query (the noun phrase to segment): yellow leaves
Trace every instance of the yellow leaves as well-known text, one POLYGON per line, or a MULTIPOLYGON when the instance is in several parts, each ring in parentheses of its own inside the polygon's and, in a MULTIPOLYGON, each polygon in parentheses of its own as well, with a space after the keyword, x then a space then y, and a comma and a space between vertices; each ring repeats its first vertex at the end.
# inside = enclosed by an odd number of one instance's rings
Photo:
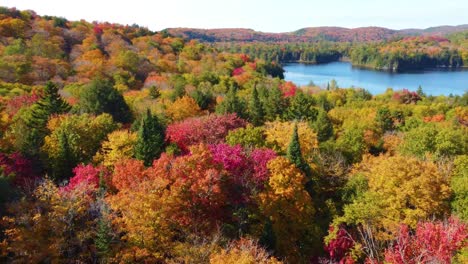
POLYGON ((403 223, 415 228, 418 221, 435 216, 441 216, 448 212, 447 201, 450 196, 450 190, 446 179, 439 171, 436 165, 431 162, 400 156, 381 156, 377 157, 365 156, 361 164, 354 169, 354 173, 359 173, 365 176, 368 181, 368 190, 363 197, 356 199, 353 204, 345 207, 345 218, 352 222, 358 221, 362 220, 363 215, 358 215, 361 209, 369 213, 370 207, 374 216, 365 221, 372 221, 373 226, 377 229, 377 236, 380 240, 388 238, 388 232, 395 234, 398 230, 399 225, 403 223), (359 202, 364 206, 359 209, 359 202))
POLYGON ((137 139, 137 135, 127 130, 118 130, 113 132, 108 135, 108 139, 103 143, 101 148, 99 152, 93 157, 94 161, 102 164, 107 167, 112 167, 118 161, 122 159, 131 158, 134 153, 133 149, 137 139))
POLYGON ((179 121, 188 118, 197 116, 201 114, 201 110, 196 101, 191 97, 187 96, 182 96, 184 97, 179 98, 174 102, 168 106, 166 111, 169 116, 175 121, 179 121))
MULTIPOLYGON (((272 122, 267 122, 265 125, 265 131, 266 139, 267 143, 272 145, 275 150, 281 152, 285 153, 291 140, 291 137, 293 133, 294 126, 294 122, 285 122, 276 121, 272 122)), ((298 122, 298 131, 302 154, 306 157, 311 154, 312 150, 317 148, 318 146, 317 136, 316 135, 306 122, 298 122)))
POLYGON ((278 157, 268 163, 268 168, 271 174, 269 181, 269 185, 274 193, 276 195, 285 197, 289 198, 293 198, 296 193, 303 191, 303 185, 305 181, 304 174, 293 165, 286 158, 282 157, 278 157))
POLYGON ((217 253, 212 254, 210 257, 210 264, 271 264, 278 264, 283 263, 273 257, 270 257, 266 250, 261 247, 251 240, 241 238, 239 242, 233 243, 230 244, 227 249, 224 249, 217 253))
POLYGON ((275 236, 279 239, 276 244, 276 251, 283 256, 288 256, 290 261, 293 263, 298 261, 299 253, 302 249, 292 246, 297 244, 305 233, 312 232, 313 228, 311 220, 314 213, 314 209, 309 195, 304 188, 305 177, 289 160, 284 157, 278 157, 268 162, 268 168, 271 175, 268 183, 264 191, 259 194, 259 206, 264 217, 271 222, 275 236))

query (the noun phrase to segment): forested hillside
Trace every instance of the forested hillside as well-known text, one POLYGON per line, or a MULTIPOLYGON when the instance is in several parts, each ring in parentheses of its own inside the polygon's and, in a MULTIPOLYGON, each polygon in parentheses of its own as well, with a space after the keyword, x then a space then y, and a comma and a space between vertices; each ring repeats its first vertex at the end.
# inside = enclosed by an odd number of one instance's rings
MULTIPOLYGON (((68 20, 58 17, 39 16, 32 12, 0 7, 0 263, 341 263, 468 263, 468 96, 430 96, 420 89, 416 92, 387 90, 384 94, 374 95, 363 89, 341 88, 332 82, 328 89, 298 86, 284 80, 280 62, 296 59, 318 63, 340 58, 344 54, 365 61, 350 45, 336 43, 272 45, 263 43, 223 47, 175 37, 166 31, 156 32, 137 26, 68 20)), ((453 44, 428 38, 415 38, 395 41, 406 51, 425 49, 427 44, 438 47, 433 54, 443 54, 453 44)), ((449 40, 455 45, 466 47, 466 37, 458 33, 449 40)), ((381 52, 392 51, 388 44, 364 44, 381 52)), ((455 53, 450 53, 451 63, 455 61, 455 53)))
POLYGON ((190 39, 194 39, 205 42, 313 42, 322 41, 345 42, 371 42, 387 40, 399 37, 416 36, 438 36, 442 37, 452 33, 462 32, 468 30, 468 25, 461 25, 457 26, 445 26, 422 29, 411 29, 395 30, 379 27, 364 27, 351 29, 339 27, 311 27, 299 29, 293 32, 275 33, 260 32, 255 30, 242 28, 220 29, 206 29, 184 28, 170 28, 166 30, 176 36, 190 39))

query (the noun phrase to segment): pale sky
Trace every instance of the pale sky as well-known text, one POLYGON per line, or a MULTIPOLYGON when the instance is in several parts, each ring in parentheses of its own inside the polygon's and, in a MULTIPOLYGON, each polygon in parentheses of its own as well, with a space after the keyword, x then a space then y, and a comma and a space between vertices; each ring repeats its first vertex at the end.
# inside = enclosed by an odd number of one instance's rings
POLYGON ((70 0, 0 0, 0 6, 15 7, 21 10, 29 9, 36 11, 40 15, 50 15, 61 16, 71 20, 79 20, 96 21, 126 24, 137 24, 147 27, 152 30, 160 30, 171 27, 216 28, 251 28, 259 31, 270 32, 287 32, 306 27, 327 26, 336 26, 352 28, 366 26, 380 26, 394 29, 411 28, 426 28, 431 26, 468 24, 468 0, 323 0, 289 0, 285 1, 273 0, 237 0, 233 1, 207 0, 156 0, 152 1, 136 0, 70 0))

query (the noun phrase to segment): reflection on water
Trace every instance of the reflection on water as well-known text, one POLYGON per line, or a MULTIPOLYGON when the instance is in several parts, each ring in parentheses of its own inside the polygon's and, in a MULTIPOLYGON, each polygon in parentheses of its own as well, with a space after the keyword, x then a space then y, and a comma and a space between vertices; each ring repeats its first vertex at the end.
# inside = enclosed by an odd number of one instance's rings
POLYGON ((451 94, 456 95, 461 95, 468 90, 468 71, 464 70, 457 71, 439 70, 404 73, 394 73, 375 71, 353 67, 347 62, 335 62, 326 64, 316 65, 294 63, 285 65, 285 79, 293 82, 299 85, 308 85, 311 81, 315 84, 324 87, 334 78, 340 87, 358 87, 367 89, 373 94, 383 93, 386 89, 391 87, 396 90, 406 89, 414 91, 421 85, 426 94, 439 95, 443 94, 447 95, 451 94))

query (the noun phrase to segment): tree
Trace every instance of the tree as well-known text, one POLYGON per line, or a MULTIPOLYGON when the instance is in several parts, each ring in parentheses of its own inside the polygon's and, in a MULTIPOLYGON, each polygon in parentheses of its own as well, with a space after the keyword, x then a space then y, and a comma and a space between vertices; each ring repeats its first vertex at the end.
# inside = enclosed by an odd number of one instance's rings
POLYGON ((259 203, 260 211, 265 219, 265 224, 271 220, 272 229, 276 238, 275 248, 275 252, 279 255, 286 258, 290 263, 298 263, 307 259, 314 241, 314 226, 311 221, 315 211, 310 197, 304 188, 306 178, 302 172, 293 164, 287 159, 283 157, 278 157, 268 162, 268 168, 271 174, 264 191, 259 194, 259 203))
POLYGON ((235 114, 228 114, 224 115, 210 115, 201 117, 191 118, 171 124, 167 127, 166 134, 167 140, 176 144, 182 151, 187 152, 190 145, 195 145, 201 143, 210 144, 214 144, 223 142, 228 132, 236 128, 245 127, 246 122, 235 114))
POLYGON ((126 130, 117 130, 107 135, 107 140, 103 142, 101 147, 99 151, 93 158, 94 162, 100 163, 108 168, 113 167, 116 162, 120 160, 134 157, 134 147, 137 141, 137 134, 133 132, 126 130))
POLYGON ((69 143, 69 138, 65 131, 60 131, 58 134, 58 152, 56 157, 53 162, 52 167, 53 168, 52 173, 52 178, 58 182, 59 182, 65 179, 69 179, 72 175, 73 168, 78 164, 78 159, 74 154, 69 143))
POLYGON ((288 120, 313 121, 316 119, 317 113, 318 111, 313 107, 314 103, 311 97, 305 95, 302 91, 297 91, 293 97, 290 97, 290 104, 285 113, 284 114, 284 118, 288 120))
POLYGON ((90 84, 86 86, 80 95, 79 111, 86 113, 92 113, 98 115, 104 113, 110 114, 114 119, 117 122, 127 123, 131 121, 132 117, 130 110, 123 97, 113 86, 110 81, 101 79, 94 79, 90 84))
POLYGON ((454 161, 454 166, 455 166, 451 180, 451 186, 453 193, 453 197, 451 202, 451 206, 454 213, 463 220, 468 220, 468 155, 459 155, 454 161))
POLYGON ((201 114, 202 113, 200 108, 196 101, 191 97, 185 95, 177 99, 171 104, 168 107, 166 111, 168 115, 172 118, 173 121, 180 121, 184 119, 197 116, 201 114))
MULTIPOLYGON (((293 135, 295 123, 293 122, 284 122, 277 121, 273 122, 267 122, 265 125, 265 130, 266 142, 276 151, 280 153, 286 154, 293 135)), ((301 151, 302 154, 306 160, 312 154, 312 150, 318 148, 318 143, 316 135, 306 122, 297 122, 298 132, 301 151)))
POLYGON ((355 170, 356 175, 351 177, 358 177, 361 173, 368 181, 368 190, 363 192, 354 199, 352 203, 344 207, 344 216, 337 222, 356 225, 361 225, 372 230, 374 236, 379 240, 383 241, 397 234, 399 226, 403 223, 413 228, 417 226, 418 221, 432 217, 443 217, 448 211, 448 199, 450 195, 450 189, 447 182, 434 163, 401 156, 381 156, 377 157, 366 157, 355 170))
POLYGON ((414 233, 410 229, 406 224, 401 226, 397 237, 395 241, 385 252, 385 262, 390 263, 407 263, 411 264, 422 263, 451 263, 455 254, 466 246, 466 241, 468 234, 466 224, 454 218, 450 218, 448 221, 442 222, 437 221, 431 222, 419 222, 414 233))
POLYGON ((284 112, 285 101, 283 97, 282 93, 279 87, 275 86, 270 89, 265 89, 265 95, 262 101, 265 111, 266 116, 265 116, 268 121, 273 121, 279 117, 282 116, 283 110, 284 112))
POLYGON ((245 106, 243 101, 238 97, 237 93, 237 89, 235 85, 231 85, 228 92, 225 97, 223 101, 216 107, 216 112, 222 114, 235 113, 240 117, 244 117, 244 112, 245 106))
POLYGON ((375 120, 379 126, 382 132, 384 132, 395 129, 394 128, 394 126, 392 116, 390 111, 387 106, 383 108, 379 108, 376 115, 375 120))
POLYGON ((294 165, 308 176, 312 175, 311 174, 310 166, 306 163, 302 155, 300 143, 299 139, 297 123, 295 123, 290 143, 289 143, 287 151, 287 157, 290 161, 294 165))
POLYGON ((58 88, 53 82, 46 82, 43 93, 38 101, 30 107, 30 115, 26 117, 25 123, 28 128, 28 131, 26 137, 26 146, 23 146, 24 154, 37 157, 39 150, 43 143, 47 132, 46 126, 50 116, 56 114, 62 114, 70 111, 71 107, 69 104, 62 99, 58 92, 58 88))
POLYGON ((150 166, 155 158, 158 158, 164 150, 165 138, 165 128, 160 122, 157 117, 152 115, 150 110, 148 109, 145 117, 141 121, 137 136, 137 139, 134 150, 135 156, 138 159, 143 161, 146 166, 150 166))
POLYGON ((264 120, 264 116, 265 116, 262 104, 259 98, 258 92, 256 86, 254 86, 249 104, 249 120, 254 126, 258 126, 263 124, 264 120))
POLYGON ((154 85, 153 85, 149 87, 149 96, 153 99, 157 99, 159 98, 161 94, 160 93, 160 89, 154 85))
POLYGON ((330 120, 328 116, 326 111, 322 110, 318 111, 317 119, 312 123, 312 127, 315 131, 317 134, 317 139, 319 142, 323 142, 329 139, 333 136, 333 125, 330 120))
POLYGON ((92 158, 100 148, 102 141, 106 139, 107 134, 114 130, 117 126, 113 121, 109 114, 103 114, 95 117, 86 114, 80 115, 62 115, 51 118, 48 123, 48 128, 51 132, 44 140, 44 144, 41 148, 44 162, 57 180, 68 179, 71 175, 71 171, 77 164, 90 162, 92 158))

